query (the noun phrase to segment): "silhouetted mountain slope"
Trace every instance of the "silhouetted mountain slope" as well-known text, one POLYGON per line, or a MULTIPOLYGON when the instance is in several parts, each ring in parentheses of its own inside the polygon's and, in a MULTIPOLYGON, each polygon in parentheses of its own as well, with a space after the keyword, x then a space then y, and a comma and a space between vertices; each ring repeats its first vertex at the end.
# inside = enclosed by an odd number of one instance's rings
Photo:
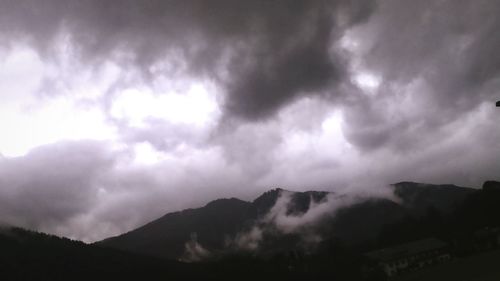
POLYGON ((454 225, 459 230, 469 230, 476 229, 481 227, 500 226, 500 188, 494 188, 500 186, 500 182, 494 182, 490 181, 485 183, 482 190, 473 193, 464 200, 460 207, 455 210, 453 218, 455 219, 454 225))
POLYGON ((421 215, 425 214, 429 208, 434 208, 441 212, 449 214, 471 194, 476 191, 475 189, 463 187, 459 187, 454 185, 438 185, 418 183, 408 182, 402 182, 394 185, 395 191, 394 190, 395 195, 402 199, 402 205, 416 214, 421 215))
POLYGON ((499 183, 491 182, 481 190, 473 190, 452 186, 436 186, 411 183, 396 184, 396 191, 401 197, 401 204, 384 198, 360 198, 323 192, 293 192, 277 189, 264 193, 252 202, 247 202, 236 199, 218 199, 203 207, 168 214, 140 228, 120 236, 106 240, 94 245, 20 229, 0 228, 0 280, 229 280, 254 280, 260 278, 276 280, 308 279, 361 280, 385 280, 379 271, 365 271, 367 262, 363 257, 364 252, 429 237, 438 237, 452 246, 452 254, 459 257, 475 254, 486 246, 493 250, 489 240, 483 242, 478 234, 497 229, 500 225, 500 190, 494 187, 499 183), (187 252, 206 258, 197 263, 183 263, 149 256, 184 258, 187 252), (139 254, 101 247, 99 245, 128 250, 139 254), (447 207, 436 205, 450 197, 447 207), (247 246, 258 245, 254 247, 238 248, 240 241, 247 246), (420 214, 421 209, 426 209, 425 214, 420 214))
POLYGON ((269 211, 275 204, 283 189, 281 189, 277 188, 266 192, 261 195, 252 202, 252 204, 256 210, 258 215, 258 216, 262 216, 269 212, 269 211))
POLYGON ((500 191, 500 182, 494 181, 487 181, 483 184, 482 188, 483 190, 494 191, 492 190, 500 191))
POLYGON ((33 232, 17 228, 1 228, 0 233, 0 280, 162 280, 166 279, 173 280, 180 280, 190 277, 194 278, 199 277, 194 270, 195 266, 172 261, 166 261, 144 256, 140 256, 112 249, 106 249, 67 239, 45 234, 33 232))
POLYGON ((100 244, 119 249, 166 258, 177 259, 181 257, 184 251, 186 242, 190 241, 192 234, 196 233, 198 242, 205 247, 212 249, 224 248, 224 238, 229 235, 234 236, 237 232, 243 228, 247 220, 255 218, 257 215, 251 203, 232 198, 233 199, 221 199, 213 201, 201 208, 197 209, 189 209, 179 212, 170 213, 160 218, 137 229, 114 238, 104 240, 100 244))
POLYGON ((476 235, 486 229, 496 229, 500 227, 500 190, 486 188, 471 191, 451 212, 445 213, 440 212, 435 208, 429 208, 425 214, 416 216, 408 216, 401 220, 395 223, 386 225, 379 235, 379 239, 377 245, 382 247, 429 237, 437 237, 454 245, 455 249, 457 255, 465 255, 475 252, 479 246, 475 244, 478 239, 482 239, 476 235))
POLYGON ((407 216, 407 210, 402 206, 392 201, 385 199, 371 199, 345 208, 339 211, 332 224, 332 233, 344 241, 349 243, 355 243, 375 239, 385 225, 395 222, 407 216))
POLYGON ((405 218, 415 215, 423 215, 431 208, 436 208, 439 212, 450 213, 475 190, 451 185, 434 185, 403 182, 394 185, 395 193, 401 200, 401 204, 382 198, 352 198, 346 195, 341 196, 332 193, 312 191, 304 192, 292 192, 281 189, 276 189, 266 192, 250 203, 236 199, 222 199, 214 201, 201 208, 172 213, 125 234, 98 242, 102 245, 143 254, 174 259, 181 259, 194 250, 203 255, 210 253, 213 257, 225 252, 233 252, 239 249, 252 250, 254 254, 268 254, 299 248, 303 250, 321 240, 338 239, 350 244, 362 243, 375 240, 385 225, 393 224, 405 218))

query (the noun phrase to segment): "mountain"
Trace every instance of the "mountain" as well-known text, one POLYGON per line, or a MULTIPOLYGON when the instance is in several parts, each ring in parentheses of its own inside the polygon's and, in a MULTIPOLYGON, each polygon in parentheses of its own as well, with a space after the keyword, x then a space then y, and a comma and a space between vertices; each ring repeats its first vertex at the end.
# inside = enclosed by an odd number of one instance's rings
POLYGON ((500 190, 500 182, 494 181, 487 181, 483 184, 482 189, 485 190, 492 191, 496 191, 500 190))
POLYGON ((496 233, 500 226, 500 182, 488 182, 483 188, 474 190, 453 186, 444 186, 413 183, 394 184, 395 194, 399 194, 399 200, 358 197, 325 192, 293 192, 281 189, 270 190, 249 203, 235 198, 216 200, 201 208, 171 213, 128 233, 90 245, 77 241, 11 227, 0 227, 0 275, 2 280, 232 280, 254 280, 260 278, 276 280, 328 279, 353 281, 386 280, 382 271, 372 268, 363 253, 397 244, 429 237, 436 237, 448 243, 453 256, 459 260, 495 248, 487 236, 476 236, 485 233, 496 233), (160 257, 170 257, 195 263, 178 262, 160 257))
POLYGON ((173 261, 165 261, 151 257, 143 256, 112 249, 108 249, 46 234, 26 230, 18 228, 2 227, 0 231, 0 276, 2 280, 139 280, 143 279, 148 280, 182 280, 199 277, 194 265, 180 263, 173 261))
POLYGON ((256 212, 251 203, 234 198, 230 199, 221 199, 213 201, 201 208, 195 209, 189 209, 178 212, 170 213, 137 229, 119 236, 99 242, 99 244, 115 248, 138 253, 160 257, 174 259, 179 259, 184 252, 186 243, 192 239, 192 234, 197 233, 197 238, 198 242, 205 247, 212 249, 222 248, 224 245, 224 237, 234 235, 245 226, 244 225, 248 220, 256 217, 256 212))
MULTIPOLYGON (((82 242, 18 228, 0 227, 0 279, 5 281, 28 280, 44 281, 73 280, 241 280, 253 280, 264 277, 274 280, 286 280, 305 279, 311 276, 320 276, 325 273, 317 271, 313 273, 310 269, 306 271, 301 268, 290 270, 287 259, 262 260, 250 259, 233 259, 209 263, 185 263, 162 259, 86 244, 82 242)), ((349 274, 356 271, 351 265, 348 269, 349 274)))
POLYGON ((443 213, 448 214, 451 212, 469 196, 476 191, 475 189, 450 185, 439 185, 408 182, 401 182, 394 185, 394 192, 397 197, 401 198, 403 205, 413 213, 419 215, 423 215, 429 208, 433 208, 443 213))
POLYGON ((355 197, 326 192, 313 191, 303 192, 293 192, 281 189, 276 189, 266 192, 250 203, 235 198, 215 200, 200 208, 171 213, 127 233, 98 242, 99 245, 151 256, 188 261, 195 261, 209 257, 215 258, 228 254, 242 251, 255 255, 271 255, 281 252, 300 250, 305 252, 313 251, 327 241, 339 240, 351 245, 375 241, 385 226, 393 224, 408 217, 425 215, 430 208, 445 213, 450 213, 470 195, 474 193, 474 189, 448 185, 435 185, 406 182, 394 184, 394 194, 400 198, 400 203, 384 198, 355 197))

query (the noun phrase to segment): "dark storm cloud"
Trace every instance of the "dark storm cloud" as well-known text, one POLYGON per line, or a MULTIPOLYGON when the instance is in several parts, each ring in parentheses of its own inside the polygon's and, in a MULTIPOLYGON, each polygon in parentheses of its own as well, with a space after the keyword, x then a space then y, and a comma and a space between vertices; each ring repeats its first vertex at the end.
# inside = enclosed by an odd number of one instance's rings
POLYGON ((357 95, 357 99, 347 107, 345 132, 351 142, 364 150, 392 147, 400 151, 411 151, 436 142, 451 134, 444 131, 449 124, 466 116, 484 102, 491 103, 500 96, 498 92, 500 56, 496 50, 500 49, 500 37, 497 32, 500 27, 500 21, 497 15, 500 11, 500 6, 497 1, 484 0, 476 1, 396 1, 389 0, 380 2, 379 9, 367 25, 353 31, 368 48, 361 56, 362 66, 383 77, 385 82, 378 90, 376 96, 364 95, 357 95))
POLYGON ((233 1, 229 0, 204 1, 200 0, 176 1, 149 0, 145 1, 99 1, 95 0, 77 1, 48 0, 44 1, 26 0, 15 1, 3 0, 0 4, 0 29, 4 36, 15 36, 36 45, 46 58, 58 51, 54 48, 58 40, 69 39, 84 62, 91 64, 113 58, 140 68, 144 77, 155 75, 154 65, 163 59, 168 59, 170 65, 164 69, 165 74, 185 70, 192 74, 207 76, 223 84, 227 93, 225 107, 226 115, 249 120, 264 119, 271 116, 284 105, 303 95, 323 91, 345 75, 345 60, 331 47, 347 28, 369 18, 375 7, 374 1, 320 0, 233 1))
POLYGON ((61 49, 67 48, 78 63, 99 69, 102 63, 112 60, 121 69, 104 100, 95 101, 108 109, 119 99, 112 93, 154 82, 157 76, 192 78, 213 82, 225 94, 222 123, 199 128, 171 123, 167 120, 148 118, 140 128, 113 120, 119 136, 118 145, 125 146, 118 157, 107 145, 95 142, 59 143, 42 147, 21 158, 0 158, 0 220, 25 226, 41 227, 55 233, 93 241, 129 230, 170 211, 201 206, 213 199, 232 196, 250 200, 272 187, 283 187, 292 190, 317 190, 360 189, 375 193, 379 186, 407 180, 455 184, 478 187, 484 179, 497 177, 500 164, 500 114, 492 101, 500 99, 500 35, 500 4, 493 0, 464 1, 362 0, 278 0, 274 1, 196 0, 177 1, 87 0, 0 0, 0 47, 21 41, 38 51, 42 60, 57 62, 61 49), (160 154, 158 163, 141 165, 134 162, 135 143, 150 143, 160 154), (354 83, 356 75, 363 70, 380 77, 381 85, 370 91, 354 83), (344 117, 325 122, 335 112, 344 117))
POLYGON ((98 181, 101 176, 108 173, 113 164, 113 157, 101 143, 83 141, 81 142, 69 142, 39 147, 23 157, 8 159, 0 161, 0 220, 10 224, 34 228, 51 226, 63 224, 73 217, 86 212, 94 206, 98 187, 98 181))

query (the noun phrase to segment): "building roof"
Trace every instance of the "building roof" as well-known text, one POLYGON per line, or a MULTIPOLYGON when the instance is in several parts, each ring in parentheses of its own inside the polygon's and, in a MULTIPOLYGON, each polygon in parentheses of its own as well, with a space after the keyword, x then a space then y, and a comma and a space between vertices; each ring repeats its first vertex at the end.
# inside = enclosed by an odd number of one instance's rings
POLYGON ((375 260, 381 261, 385 261, 394 260, 402 258, 416 255, 420 253, 426 252, 443 248, 448 245, 444 242, 435 238, 429 238, 412 242, 395 246, 374 251, 365 254, 366 256, 375 260))

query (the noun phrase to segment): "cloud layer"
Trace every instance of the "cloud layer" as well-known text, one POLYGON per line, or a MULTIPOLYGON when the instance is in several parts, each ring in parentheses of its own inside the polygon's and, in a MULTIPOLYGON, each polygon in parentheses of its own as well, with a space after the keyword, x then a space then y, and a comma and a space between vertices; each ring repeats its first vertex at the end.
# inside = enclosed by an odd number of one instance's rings
POLYGON ((149 1, 0 0, 0 81, 2 85, 0 112, 0 153, 0 221, 92 241, 136 227, 169 211, 198 206, 220 197, 251 199, 269 188, 278 186, 293 190, 319 189, 364 192, 374 196, 382 186, 404 180, 477 186, 487 179, 497 179, 500 165, 500 113, 493 103, 500 98, 500 35, 499 4, 493 0, 463 1, 334 0, 290 1, 233 1, 227 0, 149 1))
POLYGON ((146 79, 160 72, 167 73, 185 71, 193 75, 207 76, 223 84, 227 93, 224 105, 226 114, 249 120, 263 119, 273 115, 278 109, 302 95, 323 91, 333 92, 326 88, 344 75, 344 61, 332 46, 348 27, 368 19, 374 7, 373 1, 318 0, 310 1, 267 1, 261 0, 244 3, 222 0, 208 2, 199 0, 179 1, 152 0, 141 3, 134 1, 70 1, 52 0, 41 3, 33 0, 3 1, 1 18, 3 35, 26 41, 37 48, 47 58, 56 57, 61 50, 54 47, 55 43, 62 40, 71 44, 74 53, 87 63, 97 64, 110 58, 132 67, 137 67, 142 77, 146 79))

